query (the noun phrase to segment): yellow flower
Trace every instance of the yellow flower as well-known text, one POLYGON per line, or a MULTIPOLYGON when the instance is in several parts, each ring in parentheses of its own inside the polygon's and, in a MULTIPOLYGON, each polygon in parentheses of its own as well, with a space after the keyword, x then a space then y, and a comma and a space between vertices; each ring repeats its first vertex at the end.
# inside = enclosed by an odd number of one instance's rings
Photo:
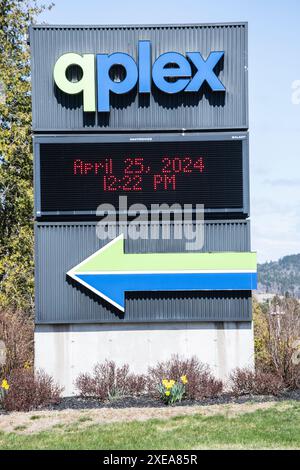
POLYGON ((170 396, 170 391, 166 391, 165 394, 166 396, 170 396))
POLYGON ((29 361, 26 361, 24 365, 24 369, 30 369, 31 367, 31 365, 29 361))
POLYGON ((2 382, 1 387, 2 388, 6 390, 9 390, 9 385, 6 379, 5 378, 2 382))
POLYGON ((174 380, 170 380, 164 379, 162 382, 163 386, 167 389, 169 390, 170 389, 174 386, 175 382, 174 380))
POLYGON ((188 383, 188 380, 186 375, 182 375, 184 376, 181 376, 181 380, 184 385, 188 383))

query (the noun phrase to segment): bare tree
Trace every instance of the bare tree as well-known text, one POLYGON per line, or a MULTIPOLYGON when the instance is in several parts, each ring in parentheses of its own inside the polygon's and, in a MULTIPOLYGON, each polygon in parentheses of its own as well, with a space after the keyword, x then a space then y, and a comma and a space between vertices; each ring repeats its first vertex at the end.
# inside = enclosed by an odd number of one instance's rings
POLYGON ((269 358, 269 368, 282 377, 288 387, 296 387, 299 381, 300 373, 300 366, 296 358, 300 348, 300 304, 298 300, 290 297, 279 298, 275 297, 271 302, 267 314, 267 326, 268 334, 266 340, 266 347, 269 358))

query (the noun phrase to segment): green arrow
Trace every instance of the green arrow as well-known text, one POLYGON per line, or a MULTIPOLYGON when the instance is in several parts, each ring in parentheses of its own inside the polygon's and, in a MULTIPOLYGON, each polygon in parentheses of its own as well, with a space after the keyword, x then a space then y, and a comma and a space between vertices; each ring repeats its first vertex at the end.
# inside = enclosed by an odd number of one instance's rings
POLYGON ((76 266, 67 274, 85 273, 140 272, 144 273, 173 272, 184 272, 188 271, 195 272, 209 271, 214 272, 256 272, 256 253, 248 252, 225 252, 203 253, 192 252, 186 253, 158 253, 136 254, 124 254, 124 236, 120 235, 77 266, 76 266))

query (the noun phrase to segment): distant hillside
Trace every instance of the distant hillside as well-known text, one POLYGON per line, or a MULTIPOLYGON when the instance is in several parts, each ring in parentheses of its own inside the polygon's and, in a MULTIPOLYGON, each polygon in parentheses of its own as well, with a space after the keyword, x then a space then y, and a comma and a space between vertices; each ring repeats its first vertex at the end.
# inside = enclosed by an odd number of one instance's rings
POLYGON ((282 257, 279 261, 273 262, 269 262, 258 265, 258 291, 260 292, 275 293, 283 296, 287 292, 295 297, 300 298, 300 254, 282 257))

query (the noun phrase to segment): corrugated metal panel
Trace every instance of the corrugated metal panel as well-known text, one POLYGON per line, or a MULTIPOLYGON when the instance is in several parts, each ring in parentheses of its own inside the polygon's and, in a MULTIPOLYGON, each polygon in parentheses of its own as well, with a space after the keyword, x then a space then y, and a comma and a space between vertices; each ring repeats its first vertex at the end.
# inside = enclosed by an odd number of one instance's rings
POLYGON ((32 56, 33 113, 33 127, 34 131, 93 130, 147 130, 196 129, 200 130, 241 129, 248 129, 247 48, 247 23, 238 24, 231 24, 108 27, 94 26, 32 26, 30 33, 32 56), (137 42, 142 39, 152 41, 152 58, 153 62, 160 54, 170 51, 176 51, 182 53, 198 51, 206 58, 211 51, 225 51, 224 64, 218 75, 226 88, 226 94, 211 93, 205 89, 199 93, 182 93, 174 95, 167 95, 159 92, 154 86, 150 98, 137 94, 136 90, 125 95, 113 95, 111 101, 112 105, 110 113, 82 113, 82 97, 78 95, 66 95, 55 87, 53 81, 53 67, 59 56, 66 52, 89 53, 101 53, 124 52, 136 58, 137 52, 137 42))
MULTIPOLYGON (((72 285, 66 278, 67 271, 93 253, 107 242, 99 240, 96 235, 96 222, 44 223, 36 223, 36 323, 134 322, 179 321, 249 321, 251 317, 251 292, 189 293, 132 293, 126 297, 125 317, 120 316, 119 312, 105 302, 76 285, 72 285)), ((202 251, 250 251, 249 221, 234 221, 206 221, 204 225, 204 245, 202 251)), ((174 236, 175 225, 171 229, 171 239, 162 240, 162 224, 157 224, 154 228, 157 232, 158 240, 127 240, 125 244, 125 252, 179 252, 186 251, 185 242, 190 239, 190 235, 195 229, 195 225, 187 226, 184 240, 176 240, 174 236)), ((108 229, 112 239, 118 234, 113 224, 108 229)), ((149 229, 148 225, 143 225, 140 230, 147 237, 149 229)))
POLYGON ((148 322, 150 318, 157 322, 170 321, 213 321, 251 321, 252 317, 251 313, 252 303, 251 292, 228 292, 212 292, 194 293, 188 292, 185 294, 159 293, 159 295, 154 293, 144 294, 128 294, 126 301, 126 321, 130 322, 142 321, 148 322))

